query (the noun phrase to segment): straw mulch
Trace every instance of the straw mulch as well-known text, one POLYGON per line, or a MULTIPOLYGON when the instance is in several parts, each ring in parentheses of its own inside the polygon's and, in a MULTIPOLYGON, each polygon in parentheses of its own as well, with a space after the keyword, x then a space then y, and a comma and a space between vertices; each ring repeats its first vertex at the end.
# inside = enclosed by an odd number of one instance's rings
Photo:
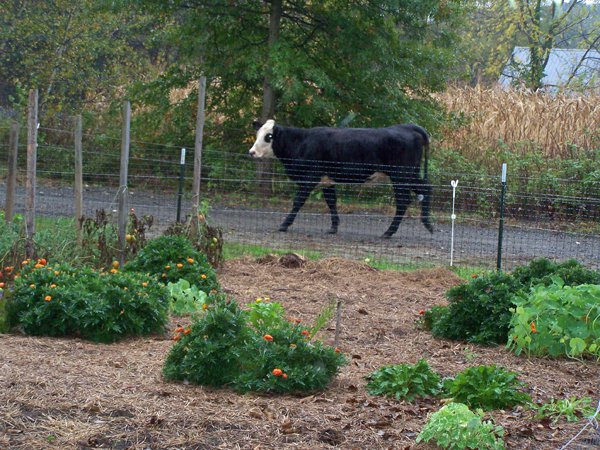
MULTIPOLYGON (((550 397, 599 396, 600 370, 593 362, 517 358, 502 348, 485 348, 433 339, 430 334, 415 327, 418 311, 445 302, 444 292, 461 280, 443 268, 406 273, 375 270, 361 263, 337 259, 308 262, 292 257, 288 260, 274 257, 259 260, 245 259, 227 262, 220 272, 220 281, 228 293, 243 305, 265 296, 283 304, 290 316, 310 323, 332 297, 343 301, 339 346, 348 355, 349 363, 326 391, 302 396, 240 395, 230 391, 164 382, 161 377, 162 364, 172 343, 169 336, 130 340, 111 345, 99 345, 75 339, 36 338, 19 335, 0 335, 0 449, 77 449, 100 448, 123 449, 268 449, 273 448, 426 449, 435 447, 414 442, 425 423, 427 414, 441 408, 441 401, 430 399, 409 403, 368 395, 363 377, 385 364, 414 363, 423 357, 442 375, 449 376, 471 365, 495 363, 518 372, 529 385, 534 401, 547 401, 550 397)), ((533 412, 519 408, 490 414, 505 430, 508 449, 557 449, 577 433, 585 422, 554 424, 532 420, 533 412)), ((319 335, 326 343, 334 343, 335 320, 319 335)))

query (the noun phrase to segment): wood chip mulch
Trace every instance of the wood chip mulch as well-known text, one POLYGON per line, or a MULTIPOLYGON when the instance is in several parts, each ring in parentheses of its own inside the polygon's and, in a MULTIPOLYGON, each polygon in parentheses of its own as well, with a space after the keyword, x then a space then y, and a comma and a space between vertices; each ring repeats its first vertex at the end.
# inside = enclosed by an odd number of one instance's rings
MULTIPOLYGON (((314 262, 291 256, 228 261, 218 274, 225 291, 243 306, 265 296, 284 305, 289 316, 310 323, 333 298, 343 302, 338 346, 347 354, 349 362, 326 391, 302 396, 241 395, 228 390, 164 382, 161 376, 162 363, 172 344, 170 335, 133 339, 110 345, 95 344, 76 339, 52 339, 0 333, 0 449, 237 449, 299 448, 304 449, 434 449, 432 444, 415 444, 415 439, 429 415, 443 406, 439 399, 426 399, 410 403, 368 395, 364 377, 384 364, 413 363, 424 357, 442 376, 451 376, 469 366, 494 363, 517 372, 528 385, 535 402, 570 396, 600 398, 600 366, 592 361, 557 360, 516 357, 501 347, 491 348, 435 339, 415 326, 419 310, 446 303, 444 292, 461 281, 453 273, 441 268, 410 272, 378 271, 363 263, 334 258, 314 262)), ((517 408, 487 415, 505 428, 507 449, 559 449, 582 429, 586 422, 570 423, 533 420, 533 411, 517 408)), ((569 445, 569 449, 599 448, 592 433, 585 432, 569 445)), ((334 344, 335 319, 318 336, 327 343, 334 344)), ((172 319, 172 328, 182 324, 186 319, 172 319)))

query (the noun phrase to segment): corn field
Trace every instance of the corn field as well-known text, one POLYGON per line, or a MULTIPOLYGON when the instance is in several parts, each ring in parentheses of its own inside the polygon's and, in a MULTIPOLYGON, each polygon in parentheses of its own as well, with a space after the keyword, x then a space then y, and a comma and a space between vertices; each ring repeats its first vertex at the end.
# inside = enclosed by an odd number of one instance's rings
POLYGON ((573 146, 588 150, 600 147, 600 96, 578 96, 559 94, 552 96, 545 94, 478 87, 471 88, 453 87, 438 95, 437 99, 455 114, 464 115, 465 123, 459 126, 454 124, 443 131, 441 142, 442 146, 476 151, 482 147, 492 147, 501 143, 518 152, 525 152, 535 149, 541 150, 549 158, 572 156, 573 146))

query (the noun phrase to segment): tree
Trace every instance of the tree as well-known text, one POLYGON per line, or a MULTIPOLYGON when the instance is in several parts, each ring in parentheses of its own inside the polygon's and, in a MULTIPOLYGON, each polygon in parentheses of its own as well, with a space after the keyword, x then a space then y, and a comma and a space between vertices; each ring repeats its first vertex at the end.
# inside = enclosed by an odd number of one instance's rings
POLYGON ((600 9, 598 3, 592 4, 584 0, 559 1, 555 0, 493 0, 476 2, 468 17, 465 35, 461 48, 466 72, 472 83, 479 81, 496 82, 514 47, 518 45, 527 47, 530 55, 530 63, 519 65, 517 82, 532 90, 541 89, 551 48, 580 48, 588 50, 597 49, 600 42, 600 9))

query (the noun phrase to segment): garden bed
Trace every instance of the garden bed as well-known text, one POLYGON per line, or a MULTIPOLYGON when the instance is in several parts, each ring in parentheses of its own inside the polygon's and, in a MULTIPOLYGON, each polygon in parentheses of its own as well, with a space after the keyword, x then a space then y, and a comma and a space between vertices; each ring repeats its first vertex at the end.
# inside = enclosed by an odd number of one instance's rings
MULTIPOLYGON (((227 262, 219 274, 219 281, 228 294, 244 306, 265 295, 282 304, 289 316, 310 323, 333 297, 343 303, 338 347, 347 354, 349 363, 326 391, 304 396, 240 394, 225 390, 164 382, 161 375, 162 364, 172 344, 171 335, 132 339, 106 346, 75 339, 54 339, 0 334, 0 448, 19 449, 46 448, 178 449, 209 448, 400 448, 426 449, 434 446, 414 443, 429 414, 441 408, 440 399, 420 400, 410 403, 368 395, 364 377, 385 364, 414 363, 424 357, 433 369, 446 377, 475 364, 496 364, 519 373, 536 403, 555 398, 591 396, 596 402, 600 396, 598 363, 587 361, 518 358, 501 347, 493 348, 433 339, 429 332, 414 327, 420 311, 445 302, 444 292, 461 280, 444 268, 411 272, 377 271, 366 264, 338 259, 284 265, 278 258, 266 258, 259 262, 249 258, 227 262)), ((585 424, 533 420, 534 412, 522 408, 488 413, 504 429, 508 449, 558 449, 577 434, 585 424)), ((318 336, 328 344, 334 344, 335 319, 318 336)), ((595 448, 584 432, 569 449, 595 448)), ((172 328, 187 324, 187 320, 172 320, 172 328)))

